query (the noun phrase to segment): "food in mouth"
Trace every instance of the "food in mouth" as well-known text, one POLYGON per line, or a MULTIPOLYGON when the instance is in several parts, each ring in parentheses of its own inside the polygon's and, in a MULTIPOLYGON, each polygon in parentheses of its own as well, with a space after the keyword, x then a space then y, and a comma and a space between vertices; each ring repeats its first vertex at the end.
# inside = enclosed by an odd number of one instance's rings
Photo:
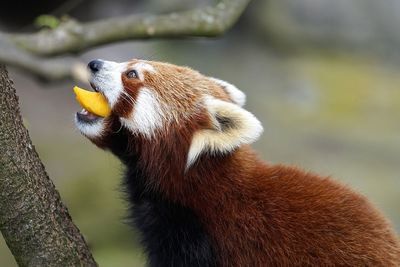
POLYGON ((83 109, 79 114, 81 118, 91 120, 96 119, 99 117, 108 117, 111 113, 111 109, 104 95, 99 92, 95 92, 86 90, 75 86, 73 89, 76 95, 77 100, 83 109))

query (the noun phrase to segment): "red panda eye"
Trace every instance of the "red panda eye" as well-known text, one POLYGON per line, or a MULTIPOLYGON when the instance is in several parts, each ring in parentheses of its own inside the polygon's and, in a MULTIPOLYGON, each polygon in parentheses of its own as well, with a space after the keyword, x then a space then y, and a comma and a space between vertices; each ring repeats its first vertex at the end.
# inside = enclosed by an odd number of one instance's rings
POLYGON ((137 71, 135 70, 130 70, 132 71, 128 71, 126 74, 127 77, 130 78, 137 78, 139 77, 137 71))

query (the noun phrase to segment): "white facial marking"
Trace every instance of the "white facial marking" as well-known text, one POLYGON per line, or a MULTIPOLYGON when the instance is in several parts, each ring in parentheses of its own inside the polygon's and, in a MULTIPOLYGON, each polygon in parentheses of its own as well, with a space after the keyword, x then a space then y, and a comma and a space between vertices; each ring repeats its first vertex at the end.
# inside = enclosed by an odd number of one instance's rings
POLYGON ((155 130, 162 128, 163 124, 163 120, 164 114, 162 110, 159 102, 155 94, 150 90, 148 88, 142 87, 139 92, 133 108, 133 111, 129 118, 120 118, 121 122, 129 129, 134 133, 141 133, 150 138, 154 135, 155 130))
POLYGON ((144 79, 144 72, 146 71, 154 73, 156 73, 156 72, 155 68, 151 65, 147 63, 143 62, 141 62, 134 64, 132 67, 132 69, 136 70, 139 76, 139 79, 143 81, 144 79))
POLYGON ((94 84, 97 89, 105 95, 111 107, 113 107, 117 101, 120 95, 124 89, 122 82, 121 75, 127 68, 128 63, 118 63, 110 61, 102 61, 103 63, 102 67, 96 73, 91 76, 90 82, 94 84))
POLYGON ((104 130, 104 126, 103 119, 98 119, 97 121, 90 123, 81 122, 77 119, 77 115, 75 115, 75 124, 77 128, 81 131, 81 133, 88 137, 94 138, 96 137, 100 137, 102 134, 104 130))
POLYGON ((230 97, 233 102, 240 106, 242 106, 245 104, 246 100, 246 95, 240 90, 235 86, 225 81, 215 78, 211 78, 213 77, 209 78, 212 80, 222 87, 230 97))
POLYGON ((188 154, 187 163, 187 169, 196 161, 200 154, 205 152, 216 153, 227 153, 232 151, 243 144, 250 144, 257 140, 263 131, 263 128, 260 122, 254 115, 235 104, 224 101, 208 96, 203 100, 215 125, 214 129, 206 129, 195 132, 188 154), (223 125, 217 120, 223 118, 229 125, 223 125))

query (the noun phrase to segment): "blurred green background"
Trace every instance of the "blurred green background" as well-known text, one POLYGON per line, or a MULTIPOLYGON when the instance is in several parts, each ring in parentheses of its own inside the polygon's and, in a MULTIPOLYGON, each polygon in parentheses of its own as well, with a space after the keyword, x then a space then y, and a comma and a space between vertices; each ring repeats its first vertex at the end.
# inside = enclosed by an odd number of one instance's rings
MULTIPOLYGON (((97 48, 80 55, 83 61, 99 58, 122 62, 135 57, 191 66, 205 74, 226 80, 236 85, 247 94, 247 108, 261 120, 266 132, 254 146, 265 160, 297 165, 305 169, 332 176, 367 196, 390 218, 398 232, 400 232, 400 103, 400 2, 395 0, 335 0, 254 0, 234 28, 221 38, 211 39, 200 38, 125 42, 97 48)), ((138 236, 125 224, 126 206, 120 188, 122 168, 113 156, 98 149, 78 133, 73 124, 74 113, 80 109, 74 98, 72 88, 75 84, 73 80, 47 84, 43 84, 24 72, 9 69, 19 95, 23 116, 37 150, 76 223, 88 242, 100 266, 144 266, 145 257, 138 244, 138 236)), ((112 1, 58 1, 43 1, 29 12, 17 12, 13 4, 0 12, 0 30, 30 31, 37 15, 52 13, 59 16, 65 13, 84 21, 133 13, 160 13, 210 4, 213 1, 143 1, 116 0, 112 1), (65 10, 57 10, 57 6, 66 2, 75 4, 65 10)), ((0 239, 0 266, 17 266, 2 239, 0 239)))

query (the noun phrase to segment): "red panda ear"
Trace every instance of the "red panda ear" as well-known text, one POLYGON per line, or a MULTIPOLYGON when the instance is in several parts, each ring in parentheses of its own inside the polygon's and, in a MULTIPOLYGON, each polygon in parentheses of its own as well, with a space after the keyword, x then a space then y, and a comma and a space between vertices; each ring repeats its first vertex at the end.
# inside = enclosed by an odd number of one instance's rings
POLYGON ((213 154, 218 153, 229 153, 238 147, 243 144, 248 144, 252 143, 258 139, 262 132, 263 128, 260 122, 254 115, 235 104, 224 101, 208 96, 207 96, 204 101, 214 127, 211 129, 203 129, 194 133, 188 155, 187 162, 187 167, 190 167, 196 160, 201 153, 209 153, 213 154))
POLYGON ((210 77, 210 79, 216 83, 225 90, 225 91, 229 96, 234 103, 242 107, 245 104, 246 100, 246 95, 240 90, 235 86, 225 81, 218 79, 210 77))

